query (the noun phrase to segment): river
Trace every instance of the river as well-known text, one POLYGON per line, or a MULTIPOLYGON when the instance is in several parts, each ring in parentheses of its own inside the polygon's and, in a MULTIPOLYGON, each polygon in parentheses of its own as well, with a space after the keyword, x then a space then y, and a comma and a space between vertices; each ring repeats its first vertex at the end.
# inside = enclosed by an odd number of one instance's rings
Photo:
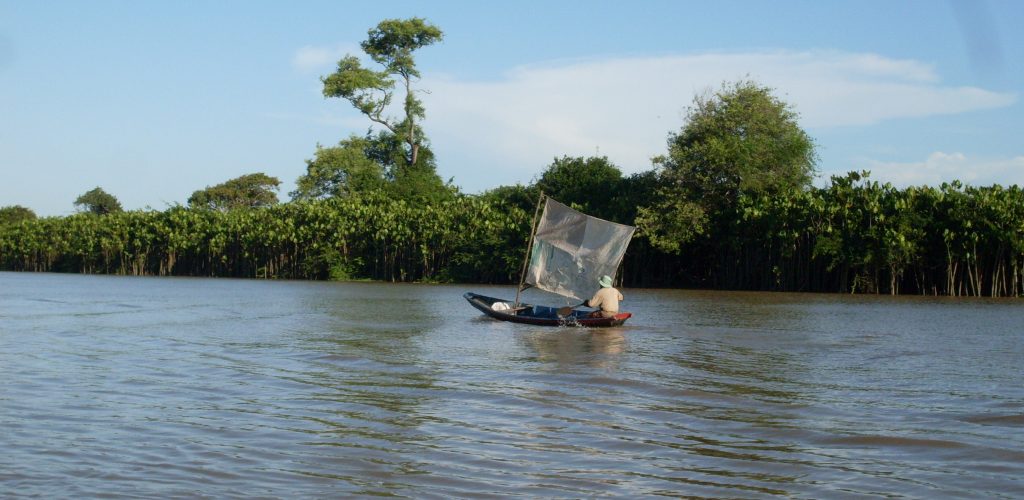
POLYGON ((623 308, 635 314, 623 327, 603 330, 535 327, 491 321, 461 298, 465 291, 510 298, 512 287, 125 277, 0 272, 0 497, 396 497, 427 498, 644 496, 850 498, 869 496, 1020 498, 1024 494, 1024 303, 1019 299, 974 299, 625 289, 623 308))

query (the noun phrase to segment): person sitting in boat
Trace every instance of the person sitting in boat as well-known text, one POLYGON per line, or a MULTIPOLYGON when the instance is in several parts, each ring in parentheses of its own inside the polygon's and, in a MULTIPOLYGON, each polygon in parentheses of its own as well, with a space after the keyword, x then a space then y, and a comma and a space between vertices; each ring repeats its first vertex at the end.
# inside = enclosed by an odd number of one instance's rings
POLYGON ((591 314, 592 317, 612 317, 619 313, 619 302, 624 299, 623 295, 615 288, 612 285, 612 278, 607 275, 603 275, 599 280, 600 289, 596 292, 592 298, 584 302, 585 306, 598 309, 591 314))

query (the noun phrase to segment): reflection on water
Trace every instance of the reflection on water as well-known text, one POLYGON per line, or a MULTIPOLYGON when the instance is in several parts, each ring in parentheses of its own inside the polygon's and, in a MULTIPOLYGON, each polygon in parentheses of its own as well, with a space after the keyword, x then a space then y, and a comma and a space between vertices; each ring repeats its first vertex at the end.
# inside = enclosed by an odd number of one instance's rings
POLYGON ((1016 497, 1024 496, 1024 416, 1022 307, 1019 301, 640 290, 627 290, 623 307, 636 315, 623 327, 603 330, 534 327, 493 321, 477 313, 460 297, 467 289, 494 296, 510 295, 507 288, 146 278, 0 273, 0 446, 0 492, 5 496, 285 496, 330 497, 394 495, 412 497, 514 496, 564 498, 598 496, 795 497, 897 496, 1016 497))
POLYGON ((534 360, 543 363, 551 363, 559 369, 570 370, 579 365, 610 369, 614 369, 617 365, 618 358, 625 348, 626 339, 622 328, 590 329, 566 327, 568 328, 536 328, 532 330, 524 328, 525 332, 517 336, 525 346, 537 353, 534 360))

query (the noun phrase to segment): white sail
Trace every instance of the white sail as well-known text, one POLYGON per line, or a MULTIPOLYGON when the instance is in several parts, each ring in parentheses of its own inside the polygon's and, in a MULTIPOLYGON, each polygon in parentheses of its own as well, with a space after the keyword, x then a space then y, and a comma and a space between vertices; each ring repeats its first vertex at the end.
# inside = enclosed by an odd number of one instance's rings
POLYGON ((602 275, 614 276, 634 232, 635 227, 614 223, 586 215, 548 198, 540 221, 537 226, 525 281, 535 287, 561 295, 582 300, 591 297, 598 287, 598 281, 602 275))

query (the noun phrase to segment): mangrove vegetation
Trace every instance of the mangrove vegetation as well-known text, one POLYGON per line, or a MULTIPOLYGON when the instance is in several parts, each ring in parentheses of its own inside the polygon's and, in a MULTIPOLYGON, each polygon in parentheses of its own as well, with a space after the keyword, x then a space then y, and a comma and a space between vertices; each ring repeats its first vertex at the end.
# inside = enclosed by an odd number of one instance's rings
POLYGON ((261 173, 248 174, 194 192, 187 203, 162 210, 123 210, 115 197, 97 187, 73 201, 79 212, 64 217, 40 217, 21 205, 0 208, 0 270, 174 276, 497 283, 516 283, 536 202, 541 192, 597 217, 637 226, 637 232, 618 274, 624 286, 967 296, 1021 296, 1024 292, 1024 193, 1019 186, 968 186, 959 182, 902 188, 873 181, 866 170, 833 177, 823 186, 814 186, 818 161, 813 140, 798 126, 798 115, 770 89, 750 80, 728 83, 695 98, 679 131, 668 134, 666 153, 654 159, 652 170, 625 176, 613 162, 603 156, 555 158, 529 185, 498 186, 481 194, 466 194, 436 174, 436 159, 421 123, 426 113, 413 88, 419 74, 412 53, 443 38, 440 29, 416 18, 384 21, 370 32, 362 47, 381 70, 366 69, 352 55, 341 60, 335 73, 322 78, 325 98, 342 97, 380 129, 351 135, 332 146, 317 145, 287 202, 277 200, 278 179, 261 173), (400 117, 386 116, 397 86, 403 98, 400 117))

